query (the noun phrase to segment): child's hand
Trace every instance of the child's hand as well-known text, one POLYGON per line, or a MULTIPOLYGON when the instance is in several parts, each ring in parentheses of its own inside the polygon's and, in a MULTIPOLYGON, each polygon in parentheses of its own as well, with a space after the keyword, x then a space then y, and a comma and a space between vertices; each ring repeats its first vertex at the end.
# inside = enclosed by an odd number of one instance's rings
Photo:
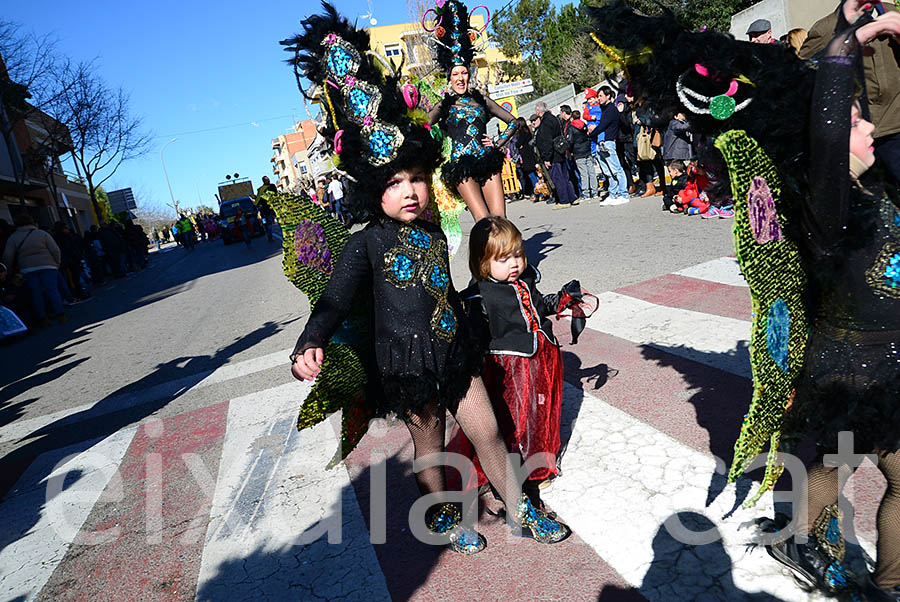
POLYGON ((293 376, 299 380, 314 380, 318 374, 324 359, 324 349, 315 347, 306 350, 303 354, 298 354, 295 358, 291 370, 293 376))

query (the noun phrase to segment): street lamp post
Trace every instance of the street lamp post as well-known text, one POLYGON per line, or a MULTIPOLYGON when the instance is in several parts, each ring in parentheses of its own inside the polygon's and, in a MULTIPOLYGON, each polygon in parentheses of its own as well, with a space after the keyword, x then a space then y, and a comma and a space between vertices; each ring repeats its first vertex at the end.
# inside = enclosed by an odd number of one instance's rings
POLYGON ((160 151, 160 159, 169 191, 172 204, 171 204, 177 216, 178 212, 178 208, 175 202, 170 182, 168 177, 167 172, 164 161, 163 154, 164 149, 171 143, 176 141, 179 138, 173 137, 163 145, 160 151))

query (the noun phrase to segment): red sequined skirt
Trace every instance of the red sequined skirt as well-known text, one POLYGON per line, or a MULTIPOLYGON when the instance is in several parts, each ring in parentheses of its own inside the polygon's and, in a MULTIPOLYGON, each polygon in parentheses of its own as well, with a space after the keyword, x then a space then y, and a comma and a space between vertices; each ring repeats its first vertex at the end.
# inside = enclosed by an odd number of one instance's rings
MULTIPOLYGON (((486 355, 482 376, 491 400, 501 433, 510 451, 520 453, 524 461, 536 463, 528 478, 535 480, 542 480, 557 474, 557 457, 560 447, 560 417, 563 383, 563 364, 560 349, 539 335, 537 352, 531 357, 512 355, 486 355)), ((457 425, 446 450, 472 458, 477 472, 464 485, 463 490, 488 483, 473 446, 457 425)), ((459 479, 459 474, 447 474, 451 489, 459 479)))

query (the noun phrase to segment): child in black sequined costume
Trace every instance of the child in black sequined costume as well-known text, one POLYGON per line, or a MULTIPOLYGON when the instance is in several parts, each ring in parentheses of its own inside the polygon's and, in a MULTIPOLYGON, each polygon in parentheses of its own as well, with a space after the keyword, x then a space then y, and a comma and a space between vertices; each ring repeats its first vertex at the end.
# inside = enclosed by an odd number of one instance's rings
MULTIPOLYGON (((596 10, 593 20, 605 45, 636 54, 650 44, 652 56, 630 63, 633 77, 657 106, 689 110, 694 131, 718 139, 703 155, 720 177, 720 186, 753 178, 749 195, 733 200, 756 209, 745 233, 756 249, 787 252, 787 243, 795 245, 805 281, 804 306, 784 321, 771 311, 766 314, 772 337, 759 345, 774 359, 780 350, 778 328, 785 325, 806 337, 801 369, 791 383, 790 396, 773 423, 776 435, 784 440, 813 437, 819 453, 808 471, 808 504, 795 504, 793 531, 780 533, 767 551, 811 588, 856 599, 900 601, 900 281, 900 204, 895 191, 886 188, 874 157, 862 65, 869 41, 883 34, 900 40, 900 16, 894 11, 872 20, 873 1, 847 0, 838 4, 835 36, 813 65, 801 61, 787 48, 738 42, 726 35, 683 31, 669 11, 652 18, 636 14, 620 0, 615 0, 596 10), (889 484, 877 511, 877 560, 874 574, 860 586, 845 567, 837 468, 823 465, 837 449, 838 432, 853 433, 853 454, 876 452, 877 465, 889 484), (730 153, 730 160, 752 158, 729 170, 715 149, 730 153), (779 182, 778 210, 765 178, 779 182)), ((770 273, 765 285, 777 286, 782 273, 770 273)))
MULTIPOLYGON (((338 87, 340 93, 325 99, 332 117, 323 134, 339 141, 334 148, 351 179, 344 205, 368 226, 349 238, 292 354, 292 373, 297 379, 314 380, 324 360, 324 347, 348 316, 355 299, 368 309, 374 346, 368 352, 366 399, 378 417, 393 413, 405 420, 414 441, 416 459, 444 451, 445 414, 449 410, 477 447, 485 470, 503 496, 510 519, 525 533, 546 544, 563 540, 569 533, 568 528, 533 508, 527 498, 521 495, 514 467, 498 434, 497 423, 479 375, 481 357, 469 336, 457 293, 451 284, 446 239, 438 227, 421 218, 428 206, 430 174, 440 161, 440 146, 421 123, 416 123, 405 109, 403 97, 394 78, 383 79, 368 57, 369 37, 365 31, 356 29, 326 4, 326 13, 303 20, 304 33, 283 43, 295 54, 294 64, 308 80, 319 83, 321 96, 338 87)), ((454 551, 469 554, 480 552, 487 544, 481 534, 462 526, 460 509, 451 503, 434 504, 425 516, 431 530, 445 536, 454 551)), ((422 495, 440 493, 446 489, 443 465, 420 469, 415 475, 422 495)))

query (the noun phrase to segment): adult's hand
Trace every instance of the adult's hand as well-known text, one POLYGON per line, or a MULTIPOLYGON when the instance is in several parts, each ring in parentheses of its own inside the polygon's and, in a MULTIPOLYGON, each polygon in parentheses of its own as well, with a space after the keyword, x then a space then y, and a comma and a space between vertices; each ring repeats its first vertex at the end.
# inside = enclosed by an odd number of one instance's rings
POLYGON ((871 10, 873 4, 868 0, 846 0, 843 2, 842 9, 843 15, 848 24, 853 24, 861 17, 866 10, 871 10))
POLYGON ((848 24, 854 24, 864 13, 873 9, 875 3, 874 0, 845 0, 842 6, 843 15, 848 24))
POLYGON ((291 370, 293 376, 299 380, 314 380, 320 371, 324 358, 324 350, 319 347, 308 348, 303 354, 298 354, 294 359, 291 370))
POLYGON ((547 161, 544 161, 544 164, 547 169, 549 169, 551 166, 551 162, 547 161))
POLYGON ((871 22, 859 28, 856 32, 857 39, 862 44, 866 44, 877 36, 885 34, 900 38, 900 13, 894 12, 888 12, 876 18, 871 22))
POLYGON ((490 148, 494 146, 494 144, 491 138, 486 134, 484 134, 482 138, 482 143, 484 147, 490 148))

